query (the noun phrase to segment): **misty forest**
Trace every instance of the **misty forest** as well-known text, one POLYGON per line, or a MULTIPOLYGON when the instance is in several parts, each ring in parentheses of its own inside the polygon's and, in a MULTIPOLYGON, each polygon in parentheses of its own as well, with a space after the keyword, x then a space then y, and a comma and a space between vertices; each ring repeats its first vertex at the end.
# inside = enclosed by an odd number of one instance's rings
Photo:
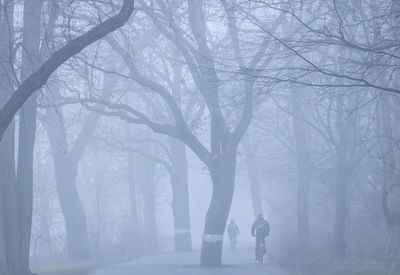
POLYGON ((228 275, 347 275, 400 274, 400 0, 4 0, 0 0, 0 275, 153 275, 197 274, 228 275))

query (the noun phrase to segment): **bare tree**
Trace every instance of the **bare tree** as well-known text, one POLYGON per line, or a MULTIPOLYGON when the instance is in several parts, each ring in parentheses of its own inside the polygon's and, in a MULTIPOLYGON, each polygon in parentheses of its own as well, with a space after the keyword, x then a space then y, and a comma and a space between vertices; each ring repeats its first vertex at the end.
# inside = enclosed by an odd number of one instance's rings
POLYGON ((89 31, 68 42, 67 44, 52 54, 37 70, 24 80, 4 106, 0 112, 0 138, 1 138, 15 114, 32 94, 43 86, 54 71, 58 69, 63 63, 73 56, 81 51, 89 45, 98 40, 122 26, 128 20, 134 9, 134 0, 125 0, 121 8, 120 12, 116 15, 99 24, 89 31))
MULTIPOLYGON (((7 1, 1 4, 3 33, 6 40, 2 54, 8 55, 8 65, 1 84, 12 83, 2 87, 4 99, 2 99, 0 139, 12 121, 15 114, 34 92, 43 86, 52 73, 67 60, 90 44, 124 24, 128 19, 133 10, 133 1, 125 1, 119 14, 102 23, 83 35, 72 40, 52 55, 37 69, 40 63, 38 59, 40 38, 40 23, 41 1, 25 1, 24 28, 23 32, 22 53, 23 62, 21 73, 22 82, 18 89, 12 94, 15 79, 13 64, 14 55, 13 50, 13 25, 14 20, 12 16, 14 5, 14 1, 7 1)), ((18 155, 19 156, 16 183, 13 176, 6 178, 9 183, 1 193, 3 206, 2 211, 8 211, 8 214, 1 215, 3 228, 1 237, 7 240, 7 244, 1 258, 6 259, 1 268, 5 274, 30 274, 29 265, 29 256, 32 210, 32 164, 36 119, 36 101, 33 97, 27 104, 20 117, 20 138, 18 155), (13 234, 20 237, 13 238, 13 234)), ((6 142, 0 155, 11 158, 7 151, 14 150, 14 145, 6 142)), ((9 137, 9 141, 13 140, 13 127, 11 124, 9 137)), ((13 167, 4 167, 10 170, 4 174, 14 173, 13 167)), ((13 163, 8 158, 7 163, 13 163)))

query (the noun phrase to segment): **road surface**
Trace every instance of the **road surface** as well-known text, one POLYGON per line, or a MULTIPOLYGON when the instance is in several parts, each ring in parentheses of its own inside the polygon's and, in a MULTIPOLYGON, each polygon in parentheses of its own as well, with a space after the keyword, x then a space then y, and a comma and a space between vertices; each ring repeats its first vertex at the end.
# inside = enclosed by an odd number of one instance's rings
POLYGON ((286 271, 266 259, 264 265, 258 265, 253 263, 253 249, 241 249, 235 252, 224 251, 223 258, 224 267, 218 268, 202 268, 198 266, 199 260, 199 252, 183 253, 176 253, 168 252, 149 255, 131 262, 106 267, 93 271, 90 275, 267 275, 289 275, 286 271))

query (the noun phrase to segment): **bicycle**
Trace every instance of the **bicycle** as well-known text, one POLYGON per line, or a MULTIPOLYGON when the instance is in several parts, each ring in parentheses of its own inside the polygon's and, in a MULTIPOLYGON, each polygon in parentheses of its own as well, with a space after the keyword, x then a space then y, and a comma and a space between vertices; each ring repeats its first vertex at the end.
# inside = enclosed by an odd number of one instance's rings
POLYGON ((261 243, 257 244, 257 251, 256 249, 257 253, 256 260, 258 264, 262 264, 263 263, 263 259, 265 252, 264 248, 264 244, 260 242, 261 243))

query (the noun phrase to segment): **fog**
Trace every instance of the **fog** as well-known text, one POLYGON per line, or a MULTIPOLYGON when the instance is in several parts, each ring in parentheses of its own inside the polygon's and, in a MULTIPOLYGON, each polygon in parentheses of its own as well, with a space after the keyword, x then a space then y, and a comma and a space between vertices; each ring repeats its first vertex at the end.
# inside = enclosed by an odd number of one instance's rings
POLYGON ((310 0, 288 1, 260 0, 0 0, 0 275, 38 275, 209 274, 281 274, 399 274, 400 268, 400 126, 400 3, 395 0, 310 0))

